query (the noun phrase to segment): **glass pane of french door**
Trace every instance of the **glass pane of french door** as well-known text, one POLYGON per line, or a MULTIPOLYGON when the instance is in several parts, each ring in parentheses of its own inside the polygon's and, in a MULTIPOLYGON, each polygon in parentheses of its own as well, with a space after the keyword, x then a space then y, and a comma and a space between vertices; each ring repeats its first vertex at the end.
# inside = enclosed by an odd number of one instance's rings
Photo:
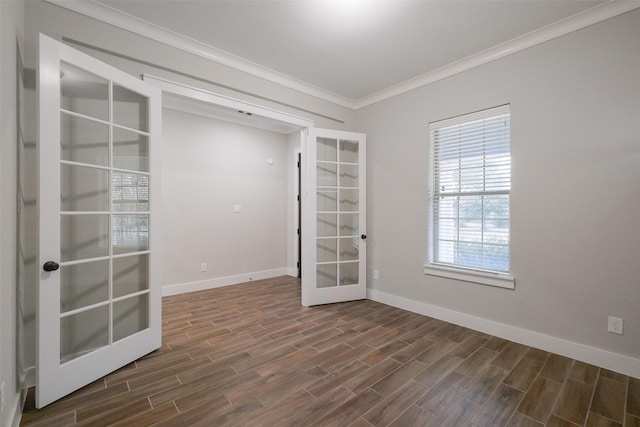
POLYGON ((360 224, 359 197, 360 192, 359 179, 360 161, 359 142, 341 138, 317 138, 316 153, 316 287, 321 289, 359 284, 360 260, 359 249, 360 243, 359 222, 360 224))
POLYGON ((62 62, 60 77, 60 258, 60 365, 112 344, 149 327, 149 189, 151 177, 149 171, 149 113, 148 98, 79 67, 62 62))

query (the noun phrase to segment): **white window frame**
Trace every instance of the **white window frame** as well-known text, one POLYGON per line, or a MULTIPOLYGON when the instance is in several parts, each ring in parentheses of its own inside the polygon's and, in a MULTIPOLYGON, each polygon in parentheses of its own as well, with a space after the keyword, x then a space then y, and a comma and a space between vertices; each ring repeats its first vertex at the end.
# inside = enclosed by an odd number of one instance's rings
MULTIPOLYGON (((436 160, 433 155, 433 148, 432 131, 455 125, 492 117, 511 112, 508 104, 468 114, 429 123, 429 165, 428 198, 428 239, 427 260, 424 266, 424 274, 429 275, 510 289, 515 289, 515 280, 511 271, 505 272, 478 269, 454 264, 437 263, 434 259, 435 255, 434 210, 436 160)), ((509 210, 509 229, 511 222, 511 215, 509 210)), ((511 201, 511 190, 507 194, 511 201)), ((511 242, 509 242, 509 253, 511 251, 511 242)), ((511 260, 511 253, 508 254, 511 260)))

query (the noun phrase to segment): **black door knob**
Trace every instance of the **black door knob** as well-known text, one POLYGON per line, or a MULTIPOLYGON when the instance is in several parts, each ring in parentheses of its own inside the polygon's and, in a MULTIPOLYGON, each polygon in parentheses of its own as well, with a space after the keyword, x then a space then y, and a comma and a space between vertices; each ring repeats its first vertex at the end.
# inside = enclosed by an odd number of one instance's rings
POLYGON ((361 236, 361 240, 362 238, 363 240, 367 238, 368 237, 364 234, 362 234, 361 236))
POLYGON ((53 271, 55 271, 59 269, 59 264, 55 262, 51 261, 47 261, 43 266, 43 270, 48 272, 53 271))

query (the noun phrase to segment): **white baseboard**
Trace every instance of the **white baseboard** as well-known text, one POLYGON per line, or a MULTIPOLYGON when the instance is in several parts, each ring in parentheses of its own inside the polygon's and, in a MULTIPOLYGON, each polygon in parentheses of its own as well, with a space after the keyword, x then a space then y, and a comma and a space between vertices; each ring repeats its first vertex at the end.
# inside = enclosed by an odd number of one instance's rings
POLYGON ((13 409, 12 423, 10 427, 19 427, 28 390, 28 388, 35 385, 35 366, 31 366, 24 370, 20 380, 20 386, 21 390, 20 395, 17 400, 16 405, 13 409))
POLYGON ((601 367, 633 377, 640 378, 640 359, 635 358, 574 342, 505 324, 460 312, 371 289, 367 289, 367 295, 368 299, 438 319, 532 347, 537 348, 601 367))
POLYGON ((297 277, 298 275, 298 268, 287 267, 287 274, 288 276, 297 277))
POLYGON ((16 406, 14 409, 14 415, 13 415, 11 427, 19 427, 21 421, 21 417, 23 412, 23 409, 26 399, 28 388, 24 387, 22 390, 18 399, 17 398, 16 406))
POLYGON ((23 378, 22 383, 24 388, 28 388, 34 386, 35 386, 36 375, 35 374, 35 366, 26 367, 23 373, 23 378))
POLYGON ((185 283, 180 284, 166 285, 162 287, 162 296, 167 296, 221 287, 256 280, 266 279, 285 275, 289 275, 289 270, 285 267, 275 269, 241 274, 237 275, 185 283))

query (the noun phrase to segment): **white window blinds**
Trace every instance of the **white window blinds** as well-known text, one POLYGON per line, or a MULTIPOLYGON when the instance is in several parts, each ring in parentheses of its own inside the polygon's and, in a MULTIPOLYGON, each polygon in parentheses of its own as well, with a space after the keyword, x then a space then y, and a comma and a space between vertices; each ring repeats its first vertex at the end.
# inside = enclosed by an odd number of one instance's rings
POLYGON ((491 272, 506 273, 510 272, 509 249, 509 202, 511 181, 510 134, 510 113, 507 105, 429 124, 430 140, 430 162, 431 167, 429 209, 429 264, 491 272))

